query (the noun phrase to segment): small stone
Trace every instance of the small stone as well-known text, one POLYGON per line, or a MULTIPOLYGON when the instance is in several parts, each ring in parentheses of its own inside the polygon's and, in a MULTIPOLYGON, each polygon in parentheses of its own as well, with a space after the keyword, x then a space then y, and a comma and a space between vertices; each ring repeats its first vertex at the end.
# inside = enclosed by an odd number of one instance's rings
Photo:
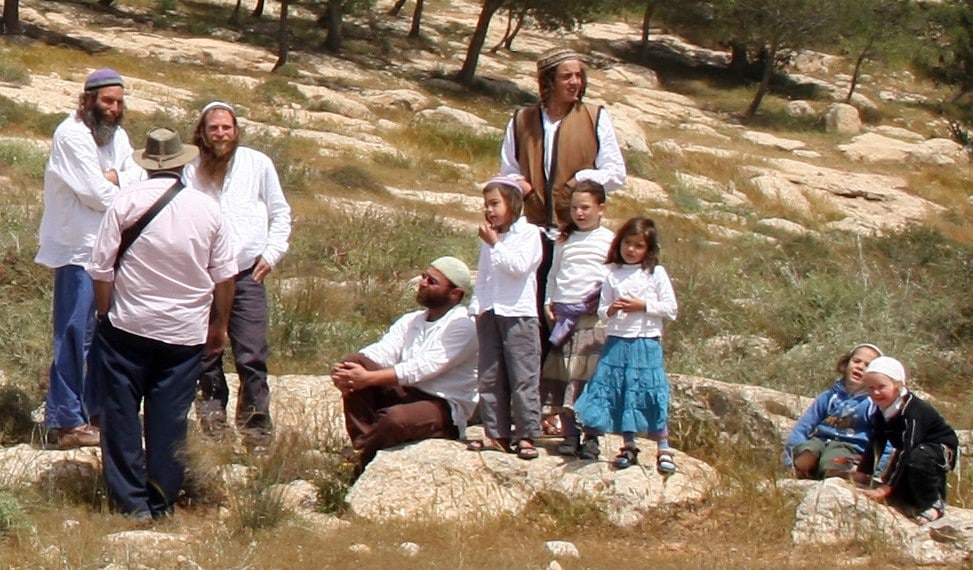
POLYGON ((62 522, 62 526, 64 530, 69 530, 81 524, 78 520, 69 519, 62 522))
POLYGON ((413 542, 404 542, 399 545, 399 548, 403 555, 412 558, 416 557, 420 552, 420 546, 413 542))
POLYGON ((547 570, 562 570, 562 566, 560 564, 557 560, 553 560, 547 565, 547 570))
POLYGON ((577 548, 573 543, 566 541, 549 541, 545 543, 545 545, 549 552, 558 558, 579 558, 580 554, 577 548))
POLYGON ((349 551, 358 554, 370 554, 372 551, 371 547, 365 544, 357 543, 349 546, 349 551))

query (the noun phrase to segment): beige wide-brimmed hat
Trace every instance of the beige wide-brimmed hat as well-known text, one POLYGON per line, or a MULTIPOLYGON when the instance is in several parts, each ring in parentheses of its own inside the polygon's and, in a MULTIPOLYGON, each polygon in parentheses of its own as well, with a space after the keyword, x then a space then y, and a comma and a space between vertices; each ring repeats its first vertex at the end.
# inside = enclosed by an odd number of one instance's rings
POLYGON ((133 159, 138 165, 147 170, 166 170, 185 165, 198 157, 200 151, 196 146, 182 143, 178 133, 170 129, 162 127, 153 129, 147 134, 145 148, 137 150, 133 153, 133 159))

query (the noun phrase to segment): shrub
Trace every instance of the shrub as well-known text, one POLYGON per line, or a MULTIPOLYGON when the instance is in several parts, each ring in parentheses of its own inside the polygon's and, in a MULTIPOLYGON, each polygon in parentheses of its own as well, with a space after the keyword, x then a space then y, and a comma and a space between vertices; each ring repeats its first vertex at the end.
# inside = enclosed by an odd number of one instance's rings
POLYGON ((0 491, 0 537, 11 537, 18 538, 32 531, 32 526, 30 518, 19 502, 15 497, 4 491, 0 491))

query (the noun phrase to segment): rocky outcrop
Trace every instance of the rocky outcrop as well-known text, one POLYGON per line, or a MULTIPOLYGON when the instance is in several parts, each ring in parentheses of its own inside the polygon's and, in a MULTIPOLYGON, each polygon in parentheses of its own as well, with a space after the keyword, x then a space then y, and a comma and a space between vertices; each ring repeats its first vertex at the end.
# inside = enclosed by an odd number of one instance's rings
MULTIPOLYGON (((678 451, 674 453, 679 469, 674 475, 661 476, 654 467, 655 444, 645 440, 636 441, 642 450, 640 458, 644 464, 623 470, 612 469, 610 461, 622 443, 618 436, 603 437, 601 461, 585 461, 555 455, 539 441, 540 458, 526 462, 509 453, 468 451, 462 443, 442 440, 429 440, 378 453, 351 490, 347 499, 352 513, 373 521, 406 520, 466 521, 522 513, 534 499, 542 495, 560 500, 580 500, 598 510, 613 524, 626 526, 638 523, 647 513, 662 505, 699 501, 717 484, 718 476, 710 466, 678 451)), ((471 435, 483 433, 477 428, 472 428, 471 435)))
POLYGON ((839 478, 832 478, 819 482, 804 482, 788 481, 782 482, 782 487, 801 497, 791 535, 795 545, 841 546, 852 542, 867 543, 877 539, 895 549, 914 564, 928 565, 948 564, 953 565, 967 562, 973 549, 973 510, 949 507, 942 519, 921 526, 897 510, 864 497, 851 483, 839 478))

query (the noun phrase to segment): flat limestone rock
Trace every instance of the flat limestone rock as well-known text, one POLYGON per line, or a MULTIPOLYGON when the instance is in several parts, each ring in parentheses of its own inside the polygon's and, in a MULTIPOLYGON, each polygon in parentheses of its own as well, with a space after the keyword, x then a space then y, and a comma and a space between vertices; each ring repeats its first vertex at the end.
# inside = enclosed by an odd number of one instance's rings
POLYGON ((655 470, 655 443, 644 440, 636 440, 642 451, 640 458, 644 464, 617 471, 609 464, 622 442, 618 436, 602 437, 602 455, 599 461, 586 461, 558 455, 546 447, 555 443, 538 441, 540 457, 532 461, 519 460, 515 455, 492 451, 470 452, 461 441, 428 440, 379 452, 350 491, 347 500, 353 513, 372 521, 407 520, 470 521, 523 512, 538 494, 556 493, 568 497, 587 497, 613 524, 624 526, 638 523, 649 511, 666 504, 699 501, 718 483, 718 476, 712 466, 673 450, 679 470, 666 478, 655 470))

